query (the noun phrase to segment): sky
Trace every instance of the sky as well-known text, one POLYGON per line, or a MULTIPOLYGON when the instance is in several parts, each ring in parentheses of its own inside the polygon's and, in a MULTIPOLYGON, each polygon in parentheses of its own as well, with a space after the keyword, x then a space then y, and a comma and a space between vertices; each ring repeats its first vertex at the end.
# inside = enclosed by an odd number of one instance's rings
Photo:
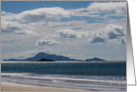
POLYGON ((89 1, 1 1, 1 34, 2 32, 1 39, 1 46, 2 60, 5 59, 15 58, 18 59, 24 59, 35 55, 40 52, 44 52, 49 54, 53 54, 66 56, 73 59, 78 59, 83 60, 91 58, 97 57, 105 59, 109 61, 126 61, 126 2, 113 2, 95 1, 97 2, 89 1))

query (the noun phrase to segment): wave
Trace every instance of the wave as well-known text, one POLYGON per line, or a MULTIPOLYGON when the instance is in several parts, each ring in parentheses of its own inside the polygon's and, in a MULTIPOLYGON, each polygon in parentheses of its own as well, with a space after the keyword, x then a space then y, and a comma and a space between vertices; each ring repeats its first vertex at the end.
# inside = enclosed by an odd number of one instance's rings
POLYGON ((93 89, 97 90, 96 86, 97 87, 102 87, 101 91, 102 90, 109 90, 111 88, 112 90, 112 88, 116 90, 125 90, 126 88, 126 77, 112 76, 78 76, 72 75, 74 76, 70 75, 58 75, 54 74, 56 75, 38 74, 22 73, 21 74, 17 73, 2 73, 1 78, 2 76, 2 81, 11 82, 27 84, 42 86, 46 86, 63 87, 71 88, 73 87, 77 88, 81 88, 81 87, 85 89, 93 89))

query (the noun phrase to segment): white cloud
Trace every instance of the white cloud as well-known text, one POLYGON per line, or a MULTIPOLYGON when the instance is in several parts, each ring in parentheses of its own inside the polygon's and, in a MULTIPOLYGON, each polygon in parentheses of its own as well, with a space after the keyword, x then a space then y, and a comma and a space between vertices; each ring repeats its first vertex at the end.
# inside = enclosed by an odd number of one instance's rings
POLYGON ((54 21, 52 22, 56 21, 59 21, 60 19, 60 17, 69 17, 70 15, 70 11, 65 10, 62 8, 58 7, 55 7, 51 8, 41 8, 28 11, 25 11, 19 14, 18 15, 17 19, 22 21, 23 22, 35 22, 40 21, 51 22, 54 21))
POLYGON ((22 26, 24 29, 23 25, 20 24, 16 21, 8 21, 2 20, 1 23, 1 28, 2 32, 11 32, 15 30, 21 30, 22 26))
POLYGON ((2 15, 10 15, 14 13, 2 11, 1 14, 2 15))
POLYGON ((59 33, 61 37, 68 38, 78 38, 87 37, 91 35, 90 32, 91 31, 82 31, 69 29, 61 29, 56 31, 60 32, 59 33))
POLYGON ((74 16, 85 17, 100 18, 108 18, 108 16, 126 16, 126 2, 96 2, 92 3, 88 6, 86 8, 72 9, 71 11, 71 15, 74 16))
POLYGON ((87 10, 92 12, 95 13, 101 13, 107 14, 111 14, 115 15, 113 14, 122 15, 126 15, 126 2, 93 2, 95 3, 91 3, 87 8, 87 10))
POLYGON ((7 13, 3 11, 3 14, 2 19, 9 20, 15 20, 20 22, 29 23, 42 21, 46 22, 50 22, 59 21, 61 17, 70 17, 70 13, 72 13, 68 10, 66 10, 62 8, 58 7, 53 7, 51 8, 40 8, 32 10, 28 10, 20 13, 18 14, 13 14, 11 13, 10 15, 7 13), (8 15, 3 15, 6 14, 8 15))
POLYGON ((77 36, 78 36, 76 32, 70 29, 63 29, 59 30, 60 37, 61 36, 65 38, 77 38, 77 36))
POLYGON ((17 21, 13 21, 1 20, 1 31, 4 33, 11 33, 20 34, 33 35, 38 35, 38 33, 37 33, 33 31, 32 32, 33 28, 30 27, 25 24, 22 24, 17 21))
POLYGON ((36 45, 40 46, 43 45, 52 46, 58 44, 59 42, 53 39, 40 39, 42 40, 38 40, 36 43, 36 45))

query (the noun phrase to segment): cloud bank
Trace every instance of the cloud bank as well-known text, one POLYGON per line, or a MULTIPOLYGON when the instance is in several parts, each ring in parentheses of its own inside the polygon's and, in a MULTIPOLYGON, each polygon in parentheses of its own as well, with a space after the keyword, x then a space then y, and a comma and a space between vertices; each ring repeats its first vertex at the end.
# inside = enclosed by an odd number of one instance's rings
POLYGON ((84 38, 88 39, 90 44, 101 43, 114 42, 114 40, 119 42, 118 43, 124 44, 125 43, 125 39, 126 33, 124 32, 126 32, 124 28, 123 27, 118 25, 110 24, 111 25, 107 25, 106 27, 98 29, 99 30, 93 30, 89 31, 85 30, 81 31, 69 29, 65 29, 57 30, 59 33, 61 37, 66 38, 71 38, 75 39, 84 38))
MULTIPOLYGON (((33 32, 33 27, 30 27, 31 25, 32 24, 45 26, 44 25, 48 26, 47 25, 52 22, 56 22, 59 23, 62 18, 69 18, 73 16, 82 17, 80 16, 85 16, 85 17, 89 16, 98 18, 103 16, 103 15, 107 15, 113 14, 113 16, 117 15, 121 16, 122 15, 126 15, 126 2, 95 2, 93 3, 92 3, 88 6, 86 8, 72 9, 65 9, 60 7, 40 8, 35 9, 31 10, 27 10, 17 14, 9 12, 2 11, 2 17, 1 15, 2 23, 1 21, 2 27, 1 25, 2 31, 2 32, 7 33, 24 34, 31 35, 35 35, 38 33, 33 32), (102 12, 104 14, 102 15, 102 12)), ((65 35, 66 30, 65 32, 61 33, 60 34, 65 37, 66 36, 71 37, 75 37, 75 33, 71 32, 71 35, 65 35)))
POLYGON ((57 22, 61 19, 60 18, 66 17, 70 17, 70 11, 59 7, 53 7, 51 8, 40 8, 32 10, 28 10, 20 13, 18 14, 16 14, 8 12, 2 11, 2 14, 1 19, 2 17, 1 28, 3 33, 10 33, 21 34, 32 35, 36 35, 37 33, 32 30, 34 30, 32 26, 31 28, 31 24, 37 23, 35 24, 37 25, 42 24, 46 25, 51 22, 57 22))
POLYGON ((29 23, 34 22, 42 21, 46 22, 59 21, 61 17, 70 17, 70 11, 68 10, 62 9, 64 8, 57 7, 54 7, 50 8, 40 8, 32 10, 28 10, 20 13, 19 14, 15 14, 11 13, 10 14, 5 12, 6 11, 2 11, 2 16, 3 14, 2 18, 6 20, 15 20, 21 22, 29 23))

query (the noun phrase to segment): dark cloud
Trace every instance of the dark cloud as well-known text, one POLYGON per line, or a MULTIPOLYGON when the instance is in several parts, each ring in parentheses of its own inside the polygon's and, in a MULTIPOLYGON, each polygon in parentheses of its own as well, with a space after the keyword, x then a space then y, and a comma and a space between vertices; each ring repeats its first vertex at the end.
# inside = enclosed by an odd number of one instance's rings
POLYGON ((91 42, 92 43, 101 43, 106 42, 104 38, 98 37, 94 38, 91 42))
POLYGON ((78 33, 74 30, 68 29, 62 29, 58 31, 60 32, 59 33, 61 37, 68 38, 77 38, 78 37, 78 33))
POLYGON ((65 38, 76 38, 77 37, 76 34, 69 34, 61 32, 60 31, 60 36, 64 37, 65 38))
POLYGON ((121 41, 121 44, 126 44, 125 40, 123 38, 121 41))
POLYGON ((125 31, 123 27, 118 25, 114 25, 113 24, 106 26, 106 27, 96 31, 95 33, 94 31, 94 36, 91 37, 90 43, 101 43, 110 42, 119 41, 115 43, 118 43, 125 44, 125 39, 124 41, 125 35, 125 31))
POLYGON ((16 30, 22 30, 18 27, 16 26, 9 26, 5 28, 1 28, 2 33, 11 33, 15 31, 16 30))
MULTIPOLYGON (((113 32, 109 32, 108 35, 109 40, 110 39, 114 39, 118 38, 122 36, 126 36, 124 35, 126 34, 122 33, 117 34, 113 32)), ((121 31, 120 30, 120 32, 121 32, 121 31)))

